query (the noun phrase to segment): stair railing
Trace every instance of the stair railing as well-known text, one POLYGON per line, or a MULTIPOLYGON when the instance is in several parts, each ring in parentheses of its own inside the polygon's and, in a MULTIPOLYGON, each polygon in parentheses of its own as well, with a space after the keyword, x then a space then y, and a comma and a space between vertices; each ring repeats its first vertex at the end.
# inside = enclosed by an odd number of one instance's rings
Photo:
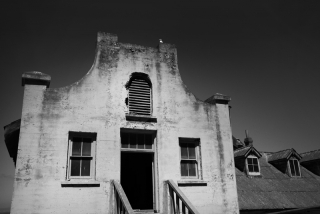
POLYGON ((199 214, 199 213, 196 209, 182 192, 179 188, 172 180, 168 180, 167 182, 168 186, 170 201, 170 214, 199 214))
POLYGON ((134 212, 123 189, 121 185, 117 181, 113 180, 112 181, 114 196, 114 201, 113 214, 133 214, 134 212))

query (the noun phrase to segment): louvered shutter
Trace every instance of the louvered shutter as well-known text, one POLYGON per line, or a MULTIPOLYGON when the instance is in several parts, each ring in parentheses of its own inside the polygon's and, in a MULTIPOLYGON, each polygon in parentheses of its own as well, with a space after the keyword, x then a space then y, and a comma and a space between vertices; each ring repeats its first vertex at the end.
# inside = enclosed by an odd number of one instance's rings
POLYGON ((129 96, 128 94, 129 100, 128 98, 129 112, 130 114, 145 115, 151 116, 151 89, 147 81, 143 79, 140 79, 136 78, 134 79, 133 79, 130 86, 129 87, 129 96))

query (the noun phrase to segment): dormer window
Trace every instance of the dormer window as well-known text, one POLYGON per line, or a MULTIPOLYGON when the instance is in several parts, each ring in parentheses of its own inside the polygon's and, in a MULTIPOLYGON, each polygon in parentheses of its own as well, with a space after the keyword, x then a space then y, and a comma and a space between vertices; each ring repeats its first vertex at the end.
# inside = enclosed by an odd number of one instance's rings
POLYGON ((258 158, 252 155, 249 155, 246 160, 247 167, 247 171, 249 175, 260 175, 259 163, 258 158))
POLYGON ((277 152, 271 153, 268 157, 268 162, 282 172, 287 174, 288 176, 293 177, 300 177, 301 175, 300 165, 299 161, 302 157, 292 148, 293 149, 288 149, 277 152))
POLYGON ((292 178, 293 177, 299 177, 301 176, 299 163, 297 159, 292 159, 290 160, 289 161, 289 170, 292 178))
POLYGON ((152 114, 152 90, 151 92, 152 87, 151 82, 147 74, 139 73, 133 73, 132 76, 126 86, 128 91, 128 96, 127 103, 130 116, 131 115, 151 116, 152 114))
POLYGON ((247 146, 249 147, 245 147, 235 150, 234 154, 235 160, 235 166, 241 171, 245 173, 249 176, 259 176, 260 174, 260 169, 259 160, 257 160, 263 156, 253 147, 251 146, 247 146))

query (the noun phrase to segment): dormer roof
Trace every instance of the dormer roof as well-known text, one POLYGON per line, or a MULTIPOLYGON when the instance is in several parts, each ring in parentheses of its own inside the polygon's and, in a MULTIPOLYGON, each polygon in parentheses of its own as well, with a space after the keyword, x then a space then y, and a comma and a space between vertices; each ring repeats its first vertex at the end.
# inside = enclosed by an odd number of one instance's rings
POLYGON ((247 147, 243 147, 234 151, 234 157, 237 158, 244 157, 245 159, 248 155, 253 154, 259 158, 262 156, 253 146, 249 146, 247 147))
POLYGON ((19 119, 5 126, 4 127, 4 135, 5 143, 7 147, 7 149, 11 158, 13 158, 14 163, 16 164, 17 155, 19 139, 20 131, 21 119, 19 119))
POLYGON ((292 148, 290 149, 288 149, 273 153, 268 156, 268 162, 273 162, 277 161, 288 160, 291 156, 295 156, 299 161, 302 158, 301 155, 300 155, 292 148))
POLYGON ((236 138, 233 136, 232 135, 233 145, 233 146, 235 150, 242 147, 245 147, 245 145, 242 141, 241 143, 241 140, 236 138))
POLYGON ((320 149, 316 150, 303 153, 300 154, 302 158, 300 161, 301 163, 304 162, 316 160, 320 160, 320 149))

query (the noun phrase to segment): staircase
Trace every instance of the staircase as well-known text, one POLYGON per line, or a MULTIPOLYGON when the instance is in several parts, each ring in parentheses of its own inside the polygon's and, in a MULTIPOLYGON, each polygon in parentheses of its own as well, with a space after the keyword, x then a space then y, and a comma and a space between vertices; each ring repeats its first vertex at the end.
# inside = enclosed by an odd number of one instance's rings
POLYGON ((179 188, 172 180, 168 180, 167 183, 169 191, 170 202, 169 208, 169 212, 167 213, 174 214, 199 214, 199 213, 196 209, 183 193, 179 188))
MULTIPOLYGON (((167 184, 169 195, 169 201, 166 213, 171 214, 199 214, 199 213, 196 209, 182 192, 179 188, 171 179, 166 182, 167 184)), ((113 180, 112 182, 114 193, 114 199, 113 214, 154 214, 154 210, 133 210, 124 191, 121 186, 118 182, 113 180)))

